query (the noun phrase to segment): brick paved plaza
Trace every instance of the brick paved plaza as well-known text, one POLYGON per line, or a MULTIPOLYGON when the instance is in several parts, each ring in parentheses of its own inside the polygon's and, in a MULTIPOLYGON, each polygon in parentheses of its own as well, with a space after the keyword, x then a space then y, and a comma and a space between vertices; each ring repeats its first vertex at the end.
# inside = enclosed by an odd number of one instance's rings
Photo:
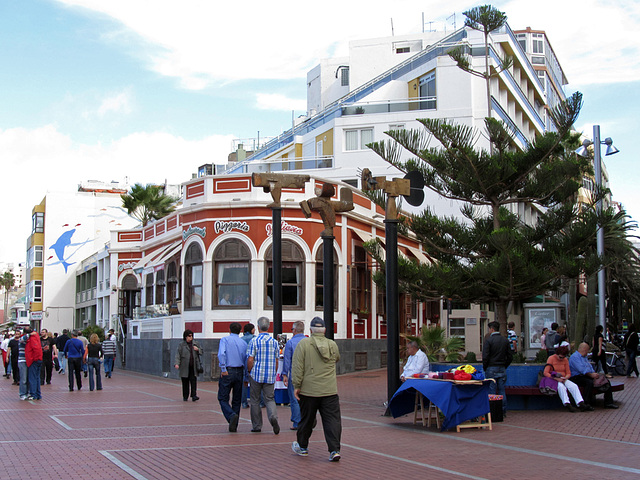
POLYGON ((343 375, 338 379, 343 419, 342 460, 338 463, 328 463, 328 454, 320 428, 312 436, 309 457, 297 457, 289 448, 296 435, 290 429, 288 406, 278 406, 278 413, 282 432, 276 437, 268 427, 260 433, 250 433, 249 410, 243 410, 237 434, 230 433, 216 400, 217 382, 199 382, 199 402, 182 402, 180 382, 116 369, 112 379, 104 379, 102 391, 89 392, 86 379, 82 391, 68 392, 66 377, 54 373, 53 385, 43 386, 43 401, 19 401, 17 388, 8 379, 0 378, 0 408, 4 416, 0 436, 0 479, 248 479, 333 478, 337 479, 412 478, 446 479, 463 478, 508 479, 562 478, 567 479, 621 479, 640 478, 640 425, 638 421, 640 380, 615 377, 625 383, 625 390, 614 395, 621 409, 605 410, 599 402, 595 412, 569 413, 560 409, 551 411, 511 411, 504 423, 495 423, 493 431, 468 429, 459 433, 414 426, 410 416, 394 419, 383 416, 386 390, 386 370, 379 370, 343 375))

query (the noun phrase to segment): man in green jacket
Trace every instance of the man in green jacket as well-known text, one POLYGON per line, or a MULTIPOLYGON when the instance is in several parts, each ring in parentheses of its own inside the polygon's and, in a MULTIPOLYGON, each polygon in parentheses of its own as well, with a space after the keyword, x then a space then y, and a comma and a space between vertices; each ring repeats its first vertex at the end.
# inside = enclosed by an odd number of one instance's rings
POLYGON ((301 418, 297 432, 297 441, 292 443, 292 450, 299 455, 307 457, 309 440, 313 430, 316 413, 320 411, 325 438, 330 454, 329 461, 340 461, 341 418, 339 400, 337 392, 336 363, 340 358, 339 350, 335 342, 325 337, 325 322, 319 317, 314 317, 310 323, 311 336, 300 341, 295 349, 292 365, 292 379, 295 397, 300 401, 301 418))

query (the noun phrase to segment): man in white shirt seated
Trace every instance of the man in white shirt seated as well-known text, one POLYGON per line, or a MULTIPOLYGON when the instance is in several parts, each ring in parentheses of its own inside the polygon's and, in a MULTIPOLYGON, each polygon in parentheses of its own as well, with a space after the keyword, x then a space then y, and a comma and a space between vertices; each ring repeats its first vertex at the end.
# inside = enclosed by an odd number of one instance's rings
POLYGON ((410 355, 407 360, 400 378, 403 382, 408 378, 412 377, 414 374, 427 373, 429 372, 429 362, 427 356, 419 347, 417 341, 409 341, 406 346, 407 351, 410 355))

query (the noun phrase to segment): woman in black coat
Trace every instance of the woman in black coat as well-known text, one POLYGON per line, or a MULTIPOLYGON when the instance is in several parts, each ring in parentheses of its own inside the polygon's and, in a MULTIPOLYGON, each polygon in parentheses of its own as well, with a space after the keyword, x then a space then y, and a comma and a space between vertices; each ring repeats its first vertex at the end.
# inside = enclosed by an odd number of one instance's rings
POLYGON ((188 402, 189 392, 189 387, 191 387, 191 397, 194 402, 198 400, 197 391, 197 375, 202 371, 200 358, 201 354, 201 348, 193 338, 193 331, 186 329, 183 334, 183 340, 178 347, 175 358, 175 368, 178 369, 182 382, 183 400, 188 402))
POLYGON ((631 377, 632 372, 635 372, 637 378, 639 376, 638 369, 636 359, 638 349, 639 339, 636 329, 635 325, 631 324, 625 337, 624 344, 626 353, 628 360, 627 373, 627 377, 631 377))

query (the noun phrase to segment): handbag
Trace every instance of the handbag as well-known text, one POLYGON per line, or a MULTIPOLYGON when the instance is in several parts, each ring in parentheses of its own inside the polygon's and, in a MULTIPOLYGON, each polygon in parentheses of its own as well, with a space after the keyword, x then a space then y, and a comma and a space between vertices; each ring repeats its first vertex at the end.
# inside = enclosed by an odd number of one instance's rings
POLYGON ((605 375, 600 374, 594 379, 593 384, 594 388, 598 389, 598 391, 603 392, 608 391, 611 387, 611 385, 609 379, 605 377, 605 375))
MULTIPOLYGON (((558 385, 557 381, 550 377, 542 377, 539 386, 540 392, 546 395, 553 395, 557 394, 558 385)), ((553 374, 556 372, 552 372, 552 376, 553 374)))

